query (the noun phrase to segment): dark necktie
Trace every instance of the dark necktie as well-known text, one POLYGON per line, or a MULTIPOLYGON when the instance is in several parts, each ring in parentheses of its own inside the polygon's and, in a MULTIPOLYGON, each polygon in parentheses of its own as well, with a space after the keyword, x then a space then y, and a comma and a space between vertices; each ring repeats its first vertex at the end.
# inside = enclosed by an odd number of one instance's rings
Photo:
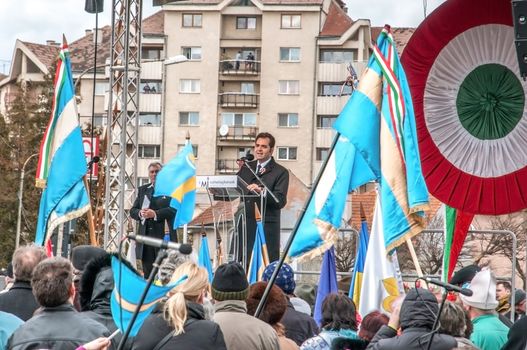
POLYGON ((259 174, 260 174, 261 166, 262 165, 258 164, 256 169, 256 173, 259 174))

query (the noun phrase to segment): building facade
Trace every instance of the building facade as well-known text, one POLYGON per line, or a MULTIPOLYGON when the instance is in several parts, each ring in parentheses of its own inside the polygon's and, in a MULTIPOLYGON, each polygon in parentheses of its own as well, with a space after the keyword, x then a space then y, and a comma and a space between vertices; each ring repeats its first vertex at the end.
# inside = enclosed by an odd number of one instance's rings
POLYGON ((305 184, 310 185, 327 153, 333 138, 332 124, 351 94, 352 87, 344 83, 350 74, 347 68, 350 64, 359 75, 369 57, 370 25, 368 20, 352 21, 346 14, 342 3, 331 0, 257 1, 199 1, 173 2, 163 7, 167 56, 183 54, 189 58, 187 63, 167 68, 164 110, 164 134, 163 161, 171 158, 182 145, 186 134, 190 133, 195 150, 199 175, 225 174, 234 173, 239 169, 235 161, 250 150, 258 133, 264 131, 271 132, 277 139, 274 158, 298 176, 305 184))

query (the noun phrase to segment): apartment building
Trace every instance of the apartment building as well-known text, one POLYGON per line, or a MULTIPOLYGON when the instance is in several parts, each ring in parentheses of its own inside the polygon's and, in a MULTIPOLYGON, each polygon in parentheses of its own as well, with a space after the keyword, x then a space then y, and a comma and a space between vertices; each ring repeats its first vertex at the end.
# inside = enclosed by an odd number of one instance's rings
POLYGON ((183 64, 167 67, 164 112, 164 140, 163 161, 172 157, 184 143, 185 136, 189 131, 195 150, 198 174, 205 175, 235 173, 238 168, 235 161, 250 150, 258 133, 264 131, 271 132, 277 139, 274 157, 307 184, 311 183, 327 153, 334 134, 330 127, 353 91, 345 82, 349 75, 348 64, 360 75, 369 54, 369 45, 371 41, 369 20, 352 20, 346 15, 343 2, 332 0, 240 0, 219 2, 215 0, 193 0, 173 3, 163 6, 167 56, 185 54, 190 60, 183 64))

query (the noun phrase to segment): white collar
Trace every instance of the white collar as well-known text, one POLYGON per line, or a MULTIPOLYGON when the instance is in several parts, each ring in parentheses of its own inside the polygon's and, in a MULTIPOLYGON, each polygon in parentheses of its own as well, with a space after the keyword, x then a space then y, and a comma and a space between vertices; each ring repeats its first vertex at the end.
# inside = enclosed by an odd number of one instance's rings
POLYGON ((268 160, 262 163, 259 163, 258 161, 257 166, 257 168, 259 164, 260 166, 260 168, 264 168, 270 161, 272 158, 269 158, 268 160))

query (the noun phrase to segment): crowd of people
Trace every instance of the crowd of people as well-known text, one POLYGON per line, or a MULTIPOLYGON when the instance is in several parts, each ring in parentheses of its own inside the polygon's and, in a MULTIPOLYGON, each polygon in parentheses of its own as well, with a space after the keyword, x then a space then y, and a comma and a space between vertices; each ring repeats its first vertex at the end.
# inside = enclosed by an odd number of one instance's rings
MULTIPOLYGON (((525 349, 527 339, 527 322, 525 316, 525 292, 519 289, 513 292, 508 281, 496 281, 490 270, 469 266, 457 272, 450 282, 473 290, 472 296, 450 295, 444 305, 436 330, 434 324, 439 308, 438 294, 424 288, 412 288, 394 303, 390 316, 377 311, 360 316, 352 300, 345 293, 329 294, 322 303, 322 318, 318 326, 312 317, 314 304, 313 289, 305 294, 305 286, 296 286, 293 270, 288 264, 283 264, 258 319, 254 315, 277 264, 272 262, 264 272, 262 281, 249 286, 243 266, 235 262, 223 264, 216 269, 211 284, 206 269, 198 266, 193 255, 185 256, 171 251, 161 265, 156 283, 165 284, 187 277, 167 294, 146 319, 136 335, 123 342, 123 349, 151 350, 172 349, 267 349, 271 350, 366 349, 483 349, 525 349), (515 322, 509 321, 512 307, 515 311, 515 322), (514 293, 514 306, 510 298, 514 293)), ((30 245, 18 248, 12 258, 12 276, 6 277, 6 289, 0 293, 0 349, 70 349, 82 350, 115 349, 123 339, 112 318, 110 303, 114 285, 110 254, 97 247, 81 246, 73 248, 71 261, 60 257, 48 258, 42 248, 30 245)))

